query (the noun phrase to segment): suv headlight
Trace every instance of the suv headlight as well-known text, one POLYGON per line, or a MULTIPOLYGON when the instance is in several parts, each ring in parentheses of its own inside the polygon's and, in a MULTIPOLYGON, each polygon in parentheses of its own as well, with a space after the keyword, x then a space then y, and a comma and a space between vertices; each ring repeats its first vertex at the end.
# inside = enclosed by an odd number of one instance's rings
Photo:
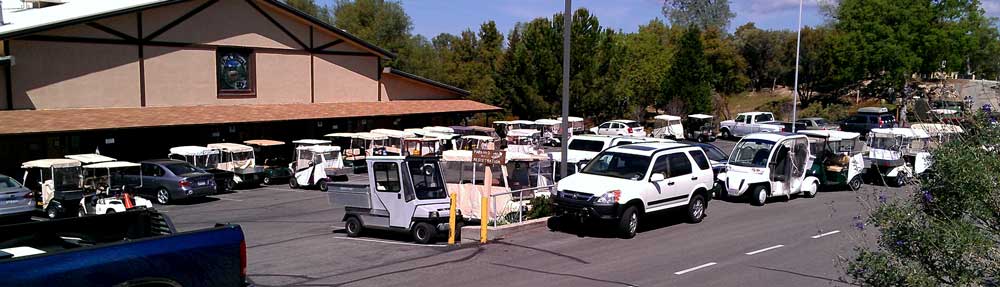
POLYGON ((607 192, 600 196, 599 196, 595 202, 595 204, 602 205, 610 205, 618 202, 620 195, 621 191, 619 190, 613 190, 607 192))

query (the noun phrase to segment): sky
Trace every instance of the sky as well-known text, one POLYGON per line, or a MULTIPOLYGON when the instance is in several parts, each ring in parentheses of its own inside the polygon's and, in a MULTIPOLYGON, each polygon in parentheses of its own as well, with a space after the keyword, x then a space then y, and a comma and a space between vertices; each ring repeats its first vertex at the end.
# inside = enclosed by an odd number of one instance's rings
MULTIPOLYGON (((526 22, 539 17, 548 17, 563 11, 564 1, 556 0, 402 0, 405 11, 411 17, 413 24, 413 33, 431 38, 441 33, 457 34, 466 29, 478 30, 479 24, 493 19, 502 33, 507 34, 517 22, 526 22)), ((603 26, 626 32, 635 32, 639 26, 655 18, 665 19, 661 13, 662 0, 577 0, 572 2, 574 10, 584 7, 597 16, 603 26)), ((731 10, 737 15, 731 22, 729 29, 733 30, 744 23, 753 22, 761 29, 796 29, 799 0, 730 0, 731 10)), ((814 26, 822 24, 827 20, 819 10, 819 0, 804 0, 802 26, 814 26)), ((984 9, 992 16, 1000 16, 1000 0, 982 0, 984 9)), ((332 4, 333 0, 319 0, 320 3, 332 4)))

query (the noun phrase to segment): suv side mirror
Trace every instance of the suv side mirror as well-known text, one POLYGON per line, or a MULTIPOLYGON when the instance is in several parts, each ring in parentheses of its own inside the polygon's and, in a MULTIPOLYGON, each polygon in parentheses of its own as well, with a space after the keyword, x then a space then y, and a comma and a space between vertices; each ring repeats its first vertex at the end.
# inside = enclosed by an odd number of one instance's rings
POLYGON ((650 176, 650 182, 657 182, 665 180, 665 175, 662 173, 655 173, 650 176))

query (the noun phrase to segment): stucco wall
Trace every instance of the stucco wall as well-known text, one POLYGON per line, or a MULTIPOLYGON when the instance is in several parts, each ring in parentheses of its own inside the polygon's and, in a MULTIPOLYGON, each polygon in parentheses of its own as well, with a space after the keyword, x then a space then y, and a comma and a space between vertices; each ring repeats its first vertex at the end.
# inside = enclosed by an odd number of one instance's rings
POLYGON ((434 86, 425 83, 419 82, 393 74, 385 73, 382 77, 382 82, 383 100, 409 100, 442 99, 457 99, 462 96, 449 90, 434 86))
POLYGON ((379 86, 378 81, 378 58, 373 56, 316 55, 314 62, 315 68, 315 101, 319 103, 342 102, 367 102, 378 101, 379 86))
POLYGON ((134 107, 140 105, 138 50, 135 46, 119 45, 47 42, 15 40, 11 42, 11 51, 17 60, 12 69, 14 109, 48 109, 71 108, 116 107, 134 107))
MULTIPOLYGON (((178 25, 158 36, 155 40, 188 43, 200 43, 204 44, 283 49, 304 49, 299 44, 263 16, 245 1, 228 0, 217 2, 178 25)), ((153 27, 161 27, 175 18, 156 15, 161 14, 174 15, 166 10, 173 8, 168 6, 163 10, 157 9, 151 10, 144 14, 144 18, 149 17, 156 20, 149 23, 153 27)), ((308 28, 304 24, 285 22, 291 26, 290 31, 296 31, 306 35, 295 35, 301 41, 308 43, 308 28)), ((261 8, 269 10, 264 4, 258 3, 261 8)), ((268 12, 275 17, 284 17, 272 12, 268 12)))
POLYGON ((310 56, 306 54, 276 53, 256 53, 256 63, 257 97, 259 103, 307 103, 311 101, 310 80, 310 56))

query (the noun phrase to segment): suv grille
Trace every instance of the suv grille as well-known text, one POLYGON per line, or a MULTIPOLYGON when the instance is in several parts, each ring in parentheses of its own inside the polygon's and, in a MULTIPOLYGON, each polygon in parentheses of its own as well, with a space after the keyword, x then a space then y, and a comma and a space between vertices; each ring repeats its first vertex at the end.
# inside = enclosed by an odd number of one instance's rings
POLYGON ((584 193, 567 190, 564 190, 559 192, 560 197, 562 197, 567 199, 576 200, 587 201, 593 196, 590 194, 584 193))

